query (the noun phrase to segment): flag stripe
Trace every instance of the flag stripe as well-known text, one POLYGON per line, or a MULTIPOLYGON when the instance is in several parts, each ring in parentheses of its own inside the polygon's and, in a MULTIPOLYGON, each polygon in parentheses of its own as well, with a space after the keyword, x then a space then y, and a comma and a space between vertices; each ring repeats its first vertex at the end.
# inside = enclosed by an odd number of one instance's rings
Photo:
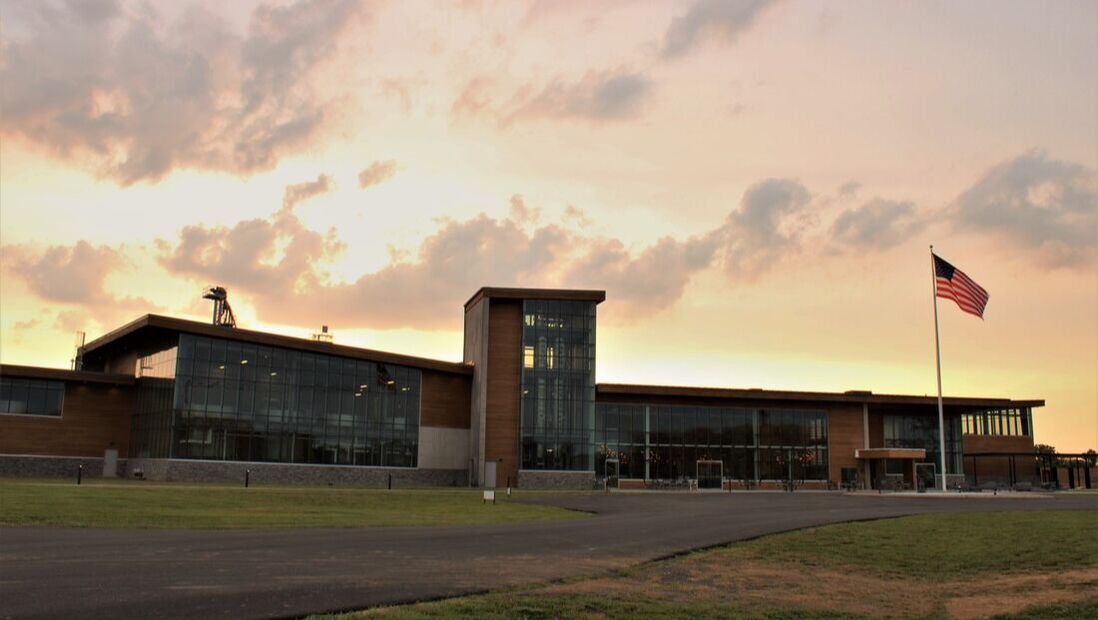
POLYGON ((989 293, 964 273, 946 261, 933 254, 936 279, 936 296, 954 301, 962 311, 982 318, 984 310, 989 299, 989 293))

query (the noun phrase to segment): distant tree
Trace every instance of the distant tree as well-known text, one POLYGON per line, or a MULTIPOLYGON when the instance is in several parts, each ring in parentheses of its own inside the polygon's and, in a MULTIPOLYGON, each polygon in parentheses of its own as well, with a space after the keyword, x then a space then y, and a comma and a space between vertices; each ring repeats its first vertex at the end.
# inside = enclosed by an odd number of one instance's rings
POLYGON ((1056 450, 1055 447, 1047 444, 1036 444, 1034 447, 1035 451, 1040 454, 1056 454, 1056 450))
POLYGON ((1098 466, 1098 452, 1094 449, 1088 449, 1085 453, 1088 466, 1093 467, 1098 466))

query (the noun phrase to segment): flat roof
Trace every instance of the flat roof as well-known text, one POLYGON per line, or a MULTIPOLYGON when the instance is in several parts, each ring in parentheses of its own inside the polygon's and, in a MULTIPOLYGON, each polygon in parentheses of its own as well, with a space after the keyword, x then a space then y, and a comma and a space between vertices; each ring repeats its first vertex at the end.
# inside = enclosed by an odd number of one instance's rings
POLYGON ((95 372, 7 364, 0 364, 0 376, 89 383, 95 383, 121 385, 131 385, 135 382, 132 375, 95 372))
MULTIPOLYGON (((839 403, 856 403, 892 405, 937 405, 937 396, 874 394, 870 391, 856 390, 841 392, 786 391, 778 390, 717 388, 709 387, 668 386, 600 383, 596 385, 597 394, 653 397, 681 397, 756 400, 795 401, 839 403)), ((1015 400, 1003 398, 943 397, 943 404, 949 406, 959 406, 997 408, 1024 407, 1038 407, 1046 405, 1044 400, 1015 400)))
POLYGON ((218 326, 207 323, 152 314, 147 314, 86 344, 84 348, 85 355, 123 343, 137 337, 143 332, 178 332, 317 353, 387 363, 458 374, 472 374, 473 370, 471 365, 374 350, 244 329, 218 326))
POLYGON ((496 287, 482 287, 466 301, 463 307, 467 309, 472 305, 484 298, 494 298, 528 300, 594 301, 596 304, 606 300, 605 290, 572 289, 518 288, 496 287))

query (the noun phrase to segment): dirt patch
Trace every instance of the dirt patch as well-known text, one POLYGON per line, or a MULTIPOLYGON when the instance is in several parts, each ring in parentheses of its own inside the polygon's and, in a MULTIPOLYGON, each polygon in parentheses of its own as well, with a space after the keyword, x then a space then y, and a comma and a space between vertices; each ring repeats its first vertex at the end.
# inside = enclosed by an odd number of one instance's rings
POLYGON ((1072 602, 1095 596, 1098 591, 1098 568, 1044 574, 987 576, 943 583, 858 572, 749 559, 730 558, 723 554, 700 554, 639 567, 622 576, 599 578, 555 585, 543 590, 547 595, 592 594, 626 600, 639 597, 671 602, 704 603, 725 607, 750 609, 785 608, 886 617, 922 616, 939 613, 958 618, 979 618, 1020 611, 1033 605, 1072 602))

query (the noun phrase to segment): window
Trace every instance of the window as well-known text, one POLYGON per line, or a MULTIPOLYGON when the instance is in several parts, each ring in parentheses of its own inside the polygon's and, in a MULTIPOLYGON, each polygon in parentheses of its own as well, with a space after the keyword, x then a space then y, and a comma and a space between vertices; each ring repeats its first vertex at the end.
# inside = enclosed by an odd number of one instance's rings
POLYGON ((62 413, 65 387, 63 381, 55 381, 6 377, 0 377, 0 413, 6 414, 29 415, 51 417, 61 417, 62 413))
MULTIPOLYGON (((522 469, 592 471, 595 465, 593 457, 595 424, 594 399, 595 302, 527 300, 523 302, 521 401, 522 469)), ((624 420, 615 415, 611 432, 616 436, 631 425, 628 416, 624 420)), ((623 474, 631 458, 629 454, 616 455, 622 462, 623 474)))
POLYGON ((1031 407, 987 410, 964 414, 962 418, 962 427, 965 434, 996 436, 1032 436, 1031 407))
POLYGON ((418 369, 380 363, 182 334, 179 346, 141 358, 142 375, 137 384, 131 454, 148 457, 403 467, 417 466, 421 374, 418 369))

